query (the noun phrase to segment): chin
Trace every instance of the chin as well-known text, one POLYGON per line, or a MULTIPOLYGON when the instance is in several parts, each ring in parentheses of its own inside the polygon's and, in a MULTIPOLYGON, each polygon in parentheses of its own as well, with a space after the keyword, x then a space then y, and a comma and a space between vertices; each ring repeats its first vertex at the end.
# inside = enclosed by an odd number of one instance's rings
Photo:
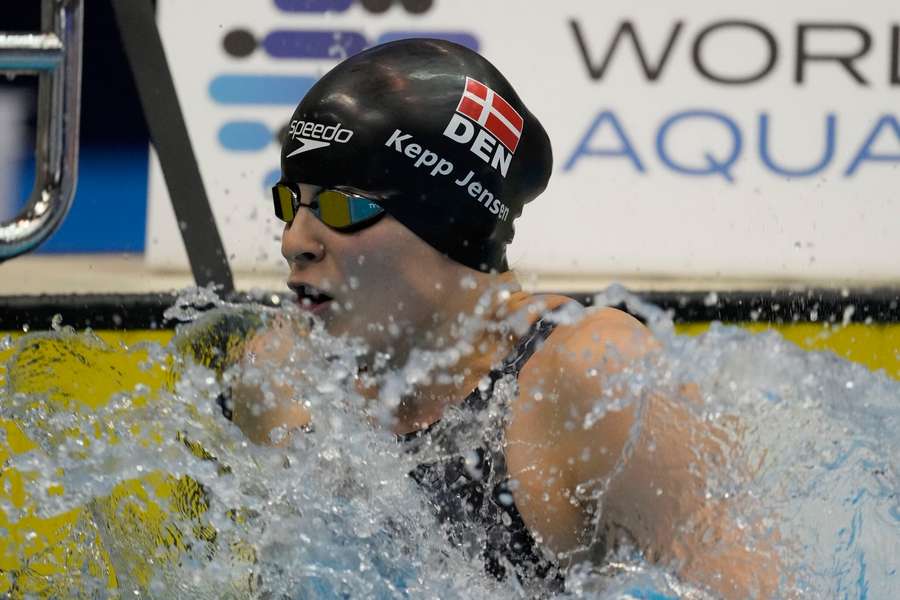
POLYGON ((371 352, 388 350, 396 345, 397 339, 390 334, 389 322, 384 321, 383 315, 366 315, 350 312, 348 313, 331 313, 327 315, 322 315, 322 319, 326 332, 335 337, 343 337, 359 339, 365 344, 367 350, 371 352))
POLYGON ((344 314, 337 314, 331 313, 322 317, 323 324, 326 331, 331 335, 335 337, 342 337, 361 338, 367 341, 370 334, 367 333, 365 325, 358 320, 355 316, 344 314))

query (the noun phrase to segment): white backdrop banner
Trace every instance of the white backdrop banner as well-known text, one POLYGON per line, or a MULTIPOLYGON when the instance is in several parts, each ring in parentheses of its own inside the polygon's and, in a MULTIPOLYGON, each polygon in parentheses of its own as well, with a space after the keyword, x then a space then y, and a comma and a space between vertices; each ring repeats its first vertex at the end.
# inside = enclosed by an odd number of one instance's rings
MULTIPOLYGON (((303 93, 341 58, 383 41, 414 36, 441 37, 478 49, 504 73, 549 132, 554 148, 554 175, 545 194, 527 206, 510 253, 512 267, 549 272, 660 276, 879 280, 900 278, 900 17, 891 1, 848 3, 844 0, 760 0, 731 8, 719 1, 568 0, 564 2, 471 0, 159 0, 159 23, 195 151, 226 247, 236 269, 279 268, 280 225, 271 214, 269 187, 278 177, 279 137, 303 93)), ((186 268, 186 257, 158 165, 152 165, 146 260, 160 268, 186 268)))

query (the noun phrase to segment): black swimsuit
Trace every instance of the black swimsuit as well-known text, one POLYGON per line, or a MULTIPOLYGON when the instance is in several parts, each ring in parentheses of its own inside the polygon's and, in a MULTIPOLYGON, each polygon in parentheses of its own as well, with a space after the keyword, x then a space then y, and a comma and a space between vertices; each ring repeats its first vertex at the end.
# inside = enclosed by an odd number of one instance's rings
POLYGON ((538 583, 546 592, 561 591, 564 579, 553 557, 539 546, 525 524, 513 500, 512 489, 516 484, 508 477, 502 435, 507 423, 506 406, 495 406, 491 401, 498 386, 516 386, 519 373, 526 362, 548 337, 556 325, 545 316, 532 325, 500 367, 490 371, 490 382, 484 391, 476 388, 457 408, 449 410, 441 420, 423 431, 399 436, 409 452, 429 456, 409 474, 426 491, 440 520, 447 528, 451 541, 473 554, 482 553, 487 573, 500 580, 506 579, 510 568, 522 584, 538 583))
MULTIPOLYGON (((518 581, 534 595, 544 595, 563 590, 564 579, 553 557, 537 543, 525 524, 513 500, 514 481, 509 478, 505 461, 503 432, 508 424, 506 407, 492 401, 498 386, 516 386, 519 373, 527 361, 549 336, 557 323, 547 318, 551 311, 532 325, 501 365, 490 372, 488 385, 469 394, 459 406, 446 410, 443 418, 425 430, 398 436, 407 451, 424 459, 409 475, 425 490, 440 520, 446 527, 451 542, 484 559, 486 572, 499 580, 505 580, 511 569, 518 581)), ((226 418, 232 418, 227 397, 223 393, 217 400, 226 418)), ((514 396, 512 388, 500 397, 506 398, 514 396)))

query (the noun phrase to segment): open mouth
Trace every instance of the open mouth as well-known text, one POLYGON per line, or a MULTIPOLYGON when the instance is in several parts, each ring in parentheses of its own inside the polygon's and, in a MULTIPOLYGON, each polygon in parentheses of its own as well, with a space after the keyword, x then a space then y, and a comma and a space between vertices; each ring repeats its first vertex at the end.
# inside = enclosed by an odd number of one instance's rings
POLYGON ((307 310, 316 313, 318 313, 325 309, 333 299, 330 295, 308 284, 296 284, 288 283, 289 287, 295 292, 297 299, 297 303, 301 309, 307 310))

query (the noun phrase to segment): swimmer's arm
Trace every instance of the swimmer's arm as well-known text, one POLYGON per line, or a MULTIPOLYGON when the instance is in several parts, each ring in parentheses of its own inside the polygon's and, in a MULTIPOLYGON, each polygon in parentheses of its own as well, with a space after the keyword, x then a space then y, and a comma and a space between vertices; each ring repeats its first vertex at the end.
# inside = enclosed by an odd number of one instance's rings
POLYGON ((723 436, 694 417, 685 404, 696 398, 696 392, 686 388, 681 398, 646 398, 641 433, 626 461, 621 459, 638 413, 637 404, 614 405, 625 397, 612 389, 611 375, 636 366, 633 362, 659 346, 643 325, 620 311, 604 310, 573 326, 565 326, 555 341, 551 335, 542 368, 521 372, 518 421, 510 427, 511 438, 531 443, 532 451, 518 461, 524 490, 529 500, 521 507, 526 523, 540 534, 552 549, 564 552, 576 551, 590 541, 592 503, 582 499, 606 484, 598 526, 605 536, 617 531, 626 532, 652 561, 674 566, 684 580, 702 585, 727 598, 747 598, 755 591, 759 598, 772 596, 778 579, 778 560, 763 548, 747 550, 748 535, 731 520, 726 504, 706 501, 706 466, 710 462, 722 461, 723 436), (528 395, 539 389, 545 398, 534 403, 529 415, 520 414, 528 395), (583 428, 584 417, 597 408, 608 409, 589 428, 583 428))
MULTIPOLYGON (((282 427, 289 431, 304 428, 310 424, 311 418, 308 409, 292 399, 296 391, 289 385, 281 384, 269 377, 262 381, 248 374, 255 368, 264 369, 263 373, 272 371, 287 363, 290 353, 295 349, 297 332, 287 324, 276 322, 272 327, 262 330, 252 337, 242 349, 242 354, 239 358, 242 375, 231 388, 232 420, 252 442, 259 444, 273 444, 271 436, 275 428, 282 427)), ((290 440, 287 436, 274 445, 284 445, 290 440)))
MULTIPOLYGON (((645 395, 640 435, 636 438, 633 450, 610 480, 605 492, 602 526, 610 530, 620 527, 632 534, 649 559, 674 568, 684 581, 706 587, 722 598, 772 598, 777 590, 781 567, 771 543, 758 527, 740 525, 735 515, 742 510, 732 499, 707 497, 709 478, 728 469, 727 477, 750 478, 750 473, 734 473, 742 467, 729 455, 736 451, 727 433, 716 425, 699 420, 689 404, 700 401, 696 387, 684 386, 674 398, 651 394, 645 395)), ((580 473, 575 478, 587 477, 588 473, 580 473)))
POLYGON ((602 398, 604 374, 597 368, 620 369, 629 361, 650 351, 655 343, 649 333, 635 320, 621 311, 606 309, 595 312, 573 325, 559 325, 547 340, 543 349, 528 362, 519 375, 519 397, 512 408, 512 420, 507 431, 509 472, 519 483, 521 490, 514 494, 516 504, 530 528, 540 533, 547 545, 559 552, 573 552, 589 541, 584 496, 592 493, 590 482, 605 479, 616 469, 635 420, 635 407, 629 404, 607 412, 587 430, 582 426, 596 401, 602 398))

